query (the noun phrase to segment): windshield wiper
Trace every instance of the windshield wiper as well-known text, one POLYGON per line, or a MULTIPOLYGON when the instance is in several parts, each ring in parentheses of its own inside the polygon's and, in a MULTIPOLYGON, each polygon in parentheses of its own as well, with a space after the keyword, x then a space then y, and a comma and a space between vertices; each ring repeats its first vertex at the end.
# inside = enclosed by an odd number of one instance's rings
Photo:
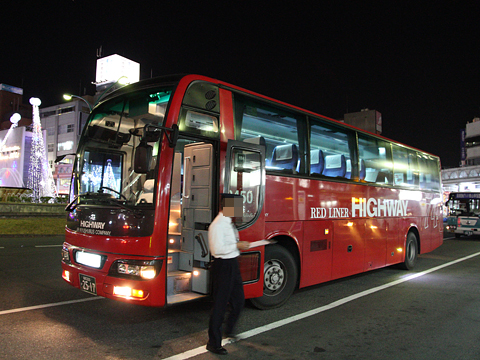
MULTIPOLYGON (((144 212, 140 209, 135 209, 130 207, 111 197, 110 198, 111 194, 100 192, 100 190, 97 192, 88 192, 82 195, 78 195, 66 206, 65 211, 72 212, 76 208, 78 204, 78 200, 82 198, 89 198, 88 200, 94 199, 101 203, 113 205, 128 211, 133 214, 135 218, 140 218, 144 216, 144 212)), ((105 187, 102 188, 116 192, 115 190, 105 187)), ((122 194, 119 194, 123 197, 126 199, 122 194)))
POLYGON ((76 204, 78 200, 79 196, 78 195, 65 207, 65 211, 67 211, 71 212, 76 208, 77 204, 76 204))
POLYGON ((99 202, 106 203, 117 206, 133 214, 135 218, 140 218, 144 216, 144 212, 140 209, 135 209, 128 206, 122 203, 116 199, 108 197, 101 197, 103 198, 99 198, 99 202))

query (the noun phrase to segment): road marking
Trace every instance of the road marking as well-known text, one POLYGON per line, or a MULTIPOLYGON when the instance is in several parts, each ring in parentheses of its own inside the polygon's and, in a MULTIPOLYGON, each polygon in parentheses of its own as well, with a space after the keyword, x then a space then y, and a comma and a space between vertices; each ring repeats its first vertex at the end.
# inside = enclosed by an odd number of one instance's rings
MULTIPOLYGON (((392 282, 363 291, 333 302, 324 306, 281 320, 247 331, 236 336, 238 340, 246 339, 250 337, 254 336, 303 319, 340 306, 363 297, 389 288, 434 272, 480 255, 480 252, 478 252, 467 256, 435 267, 428 270, 410 275, 392 282)), ((165 360, 184 360, 208 352, 204 346, 196 348, 164 359, 165 360)), ((224 339, 222 342, 222 346, 235 342, 231 339, 224 339)))
MULTIPOLYGON (((50 245, 26 245, 28 246, 23 245, 13 246, 9 246, 9 248, 16 248, 14 249, 21 248, 32 248, 30 247, 39 248, 48 248, 57 247, 61 247, 64 245, 62 244, 54 244, 50 245)), ((5 247, 1 246, 0 245, 0 249, 5 249, 5 247)))
POLYGON ((59 306, 77 303, 90 301, 94 300, 105 299, 102 297, 97 296, 99 297, 95 297, 89 298, 76 300, 66 301, 55 303, 46 304, 34 306, 19 308, 8 310, 0 311, 0 315, 5 315, 14 313, 27 311, 40 309, 59 306))

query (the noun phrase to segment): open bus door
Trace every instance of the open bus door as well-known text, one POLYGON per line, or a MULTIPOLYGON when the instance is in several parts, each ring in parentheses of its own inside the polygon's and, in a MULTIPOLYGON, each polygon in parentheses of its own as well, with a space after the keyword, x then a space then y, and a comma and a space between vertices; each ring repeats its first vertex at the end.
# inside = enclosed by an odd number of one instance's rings
MULTIPOLYGON (((185 139, 179 139, 175 148, 171 189, 168 243, 167 300, 169 304, 190 300, 211 294, 210 269, 211 255, 208 243, 208 226, 219 211, 215 207, 216 190, 216 155, 213 144, 185 139)), ((242 240, 253 241, 262 239, 264 231, 262 210, 264 198, 265 168, 265 151, 264 146, 238 141, 228 142, 227 151, 224 192, 243 195, 244 216, 236 221, 239 230, 249 228, 248 233, 240 233, 242 240)), ((261 251, 256 249, 241 257, 245 265, 244 281, 250 283, 259 281, 261 276, 260 271, 261 251), (257 263, 252 269, 251 262, 257 263)), ((246 290, 246 294, 251 291, 251 296, 262 296, 261 282, 259 290, 246 290)))
MULTIPOLYGON (((243 197, 243 218, 234 220, 239 231, 240 240, 253 242, 264 239, 265 233, 265 215, 263 207, 265 196, 265 150, 264 141, 261 137, 243 141, 229 140, 227 146, 223 192, 240 195, 243 197)), ((264 246, 243 251, 239 257, 240 269, 244 284, 245 298, 259 297, 263 295, 263 277, 262 266, 264 259, 264 246)))
POLYGON ((246 142, 229 140, 227 146, 225 173, 224 192, 243 196, 243 217, 236 221, 237 228, 241 230, 251 226, 256 222, 261 215, 264 201, 265 185, 265 146, 246 142))

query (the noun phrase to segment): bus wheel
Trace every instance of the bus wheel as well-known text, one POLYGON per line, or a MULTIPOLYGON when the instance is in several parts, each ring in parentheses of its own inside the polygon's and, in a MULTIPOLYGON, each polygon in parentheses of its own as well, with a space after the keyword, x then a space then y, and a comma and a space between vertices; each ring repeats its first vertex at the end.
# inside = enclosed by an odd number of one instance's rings
POLYGON ((409 232, 407 236, 406 244, 405 249, 405 258, 404 262, 400 264, 401 269, 409 270, 413 269, 416 263, 418 254, 418 245, 417 238, 414 232, 409 232))
POLYGON ((283 247, 279 245, 267 245, 265 252, 264 275, 264 288, 262 297, 251 299, 252 304, 259 309, 268 309, 280 306, 286 302, 293 292, 296 286, 298 270, 294 259, 291 253, 283 247))
POLYGON ((455 238, 458 239, 461 237, 461 234, 457 233, 455 233, 455 238))

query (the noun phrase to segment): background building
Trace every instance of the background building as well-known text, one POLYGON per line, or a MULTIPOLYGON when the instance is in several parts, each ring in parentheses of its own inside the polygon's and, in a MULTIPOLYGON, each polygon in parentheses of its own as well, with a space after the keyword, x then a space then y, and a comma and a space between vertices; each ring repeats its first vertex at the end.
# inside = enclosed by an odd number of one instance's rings
MULTIPOLYGON (((48 163, 54 179, 59 194, 68 194, 74 157, 79 139, 90 112, 88 105, 80 99, 75 98, 72 101, 40 109, 40 118, 42 127, 46 132, 46 146, 48 157, 48 163), (66 155, 64 159, 59 163, 55 163, 56 157, 66 155)), ((84 99, 93 105, 93 96, 83 96, 84 99)))
POLYGON ((466 153, 465 165, 480 165, 480 118, 474 118, 471 122, 466 124, 464 144, 466 153))
POLYGON ((462 129, 460 142, 461 156, 461 166, 456 168, 442 169, 442 179, 444 190, 447 192, 460 191, 475 191, 480 192, 480 118, 474 118, 471 122, 467 123, 465 129, 462 129))
POLYGON ((359 112, 356 112, 344 114, 344 122, 355 127, 366 130, 379 135, 382 133, 382 117, 381 113, 375 110, 364 109, 359 112))
POLYGON ((0 84, 0 130, 9 129, 11 125, 10 118, 14 113, 19 113, 22 117, 17 126, 26 126, 32 124, 32 106, 29 104, 23 104, 23 89, 16 87, 4 84, 0 84))

